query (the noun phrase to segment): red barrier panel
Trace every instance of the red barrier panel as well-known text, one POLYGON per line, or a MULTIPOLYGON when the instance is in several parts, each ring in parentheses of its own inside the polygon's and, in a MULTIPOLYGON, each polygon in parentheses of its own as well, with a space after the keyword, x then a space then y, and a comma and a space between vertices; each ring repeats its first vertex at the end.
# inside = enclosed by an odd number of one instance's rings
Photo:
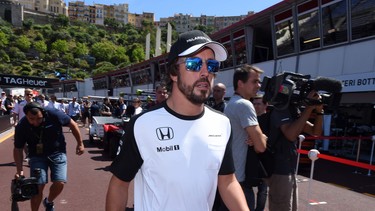
MULTIPOLYGON (((370 170, 375 171, 375 166, 373 165, 363 163, 350 160, 336 157, 323 154, 318 154, 318 157, 323 159, 332 161, 344 164, 353 166, 370 170)), ((299 153, 304 154, 308 154, 308 151, 306 150, 297 150, 299 153)))

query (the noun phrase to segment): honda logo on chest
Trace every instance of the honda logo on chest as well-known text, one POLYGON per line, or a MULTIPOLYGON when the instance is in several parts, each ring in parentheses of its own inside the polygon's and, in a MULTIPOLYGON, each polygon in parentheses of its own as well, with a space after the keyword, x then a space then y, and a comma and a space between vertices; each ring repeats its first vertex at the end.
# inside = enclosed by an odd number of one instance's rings
POLYGON ((159 127, 161 128, 157 128, 156 131, 157 136, 160 141, 164 141, 173 139, 174 135, 173 129, 170 127, 159 127))

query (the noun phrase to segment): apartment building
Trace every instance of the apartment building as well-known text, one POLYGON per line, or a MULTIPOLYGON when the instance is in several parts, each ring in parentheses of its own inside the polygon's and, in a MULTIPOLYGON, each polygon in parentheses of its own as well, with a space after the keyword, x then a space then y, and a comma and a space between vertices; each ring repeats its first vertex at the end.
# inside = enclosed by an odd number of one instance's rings
POLYGON ((155 24, 156 25, 162 27, 166 27, 168 22, 173 22, 175 26, 175 30, 179 33, 185 32, 191 30, 192 30, 197 26, 201 25, 202 26, 212 27, 215 31, 213 32, 218 31, 235 23, 246 18, 247 17, 254 14, 254 12, 250 12, 246 15, 234 16, 224 16, 220 17, 212 16, 202 15, 198 17, 193 17, 192 15, 179 13, 174 15, 173 17, 164 18, 160 18, 160 21, 155 24))
POLYGON ((141 14, 132 13, 128 13, 128 23, 135 26, 135 27, 140 28, 142 27, 142 21, 145 20, 152 21, 150 22, 155 23, 154 18, 154 13, 147 13, 145 12, 141 14))
POLYGON ((127 24, 128 22, 129 7, 128 4, 116 4, 112 7, 114 7, 114 19, 122 23, 127 24))
POLYGON ((83 1, 78 1, 74 2, 69 2, 68 9, 68 15, 70 20, 82 21, 84 14, 84 8, 85 6, 83 1))
POLYGON ((124 24, 131 24, 137 27, 142 27, 142 21, 145 20, 151 21, 155 26, 166 27, 168 23, 173 23, 177 32, 180 33, 191 30, 200 25, 209 27, 213 27, 214 31, 217 31, 226 27, 243 19, 249 15, 254 14, 250 12, 247 15, 218 17, 212 16, 202 15, 198 17, 193 17, 192 15, 179 13, 174 15, 173 17, 164 18, 160 18, 160 21, 156 22, 154 13, 144 12, 141 14, 129 13, 129 4, 122 4, 106 5, 102 4, 86 5, 84 1, 71 1, 67 7, 63 0, 16 0, 15 2, 19 3, 26 9, 49 13, 60 14, 66 15, 71 20, 81 21, 99 25, 104 25, 104 20, 107 18, 112 18, 124 24))
POLYGON ((67 17, 68 13, 68 9, 64 0, 15 0, 14 3, 18 3, 21 5, 26 9, 33 10, 41 12, 59 14, 66 15, 67 17))
POLYGON ((94 12, 95 16, 95 24, 100 25, 104 25, 104 5, 102 4, 96 4, 93 6, 95 10, 94 12))

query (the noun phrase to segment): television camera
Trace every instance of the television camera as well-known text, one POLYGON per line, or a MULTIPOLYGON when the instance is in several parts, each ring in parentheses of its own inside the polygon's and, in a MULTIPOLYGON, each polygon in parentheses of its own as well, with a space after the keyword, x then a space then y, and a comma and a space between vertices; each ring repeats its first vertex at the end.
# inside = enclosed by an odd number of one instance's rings
POLYGON ((341 93, 342 85, 340 81, 331 78, 319 77, 312 80, 310 75, 306 75, 290 72, 283 72, 283 73, 276 75, 271 78, 266 76, 264 77, 260 91, 264 91, 264 97, 267 102, 274 106, 275 109, 282 110, 291 105, 299 106, 306 105, 314 105, 323 104, 326 110, 333 110, 338 106, 341 99, 341 93), (308 94, 314 90, 320 92, 321 98, 320 100, 307 99, 308 94))
POLYGON ((34 170, 34 173, 35 177, 31 177, 27 178, 25 176, 21 176, 18 178, 12 180, 11 185, 11 189, 12 211, 17 211, 18 207, 17 202, 26 201, 26 200, 30 200, 33 196, 38 194, 38 178, 39 180, 41 170, 37 168, 37 169, 34 170))

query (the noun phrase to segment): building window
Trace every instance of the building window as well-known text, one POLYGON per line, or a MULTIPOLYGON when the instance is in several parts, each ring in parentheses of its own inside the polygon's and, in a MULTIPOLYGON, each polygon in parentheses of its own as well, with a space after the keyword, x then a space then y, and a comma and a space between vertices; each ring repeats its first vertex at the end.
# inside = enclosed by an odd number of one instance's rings
POLYGON ((222 43, 226 49, 228 53, 228 58, 224 61, 220 64, 222 64, 222 68, 234 67, 233 66, 233 56, 231 47, 231 43, 229 41, 225 43, 222 43))
POLYGON ((351 0, 351 18, 352 34, 352 38, 353 40, 367 37, 375 35, 375 1, 373 0, 351 0))
POLYGON ((136 85, 142 85, 151 83, 151 73, 149 68, 148 68, 132 73, 131 74, 132 80, 135 86, 136 85))
POLYGON ((294 26, 292 14, 292 10, 287 10, 275 16, 275 28, 276 36, 277 56, 281 56, 293 53, 295 52, 294 39, 294 26))
POLYGON ((236 54, 235 53, 236 59, 236 65, 245 64, 247 63, 247 59, 246 46, 245 38, 244 36, 239 38, 235 40, 234 41, 234 46, 236 54))
POLYGON ((298 6, 298 22, 299 30, 300 46, 300 50, 303 51, 318 48, 320 47, 319 23, 319 19, 318 4, 317 0, 312 0, 298 6))
POLYGON ((131 85, 130 82, 129 74, 125 73, 127 74, 118 75, 116 76, 112 76, 111 79, 112 84, 111 88, 124 87, 129 87, 131 85))
POLYGON ((167 72, 166 63, 167 62, 163 61, 159 63, 159 72, 158 70, 155 74, 155 81, 164 82, 167 80, 168 76, 167 72))
POLYGON ((104 78, 101 79, 93 80, 94 90, 103 89, 107 88, 107 86, 106 79, 104 78))
POLYGON ((233 57, 231 45, 230 39, 230 35, 228 35, 218 40, 218 42, 222 43, 226 49, 228 54, 228 56, 226 60, 222 62, 221 63, 221 68, 224 68, 233 67, 233 57))
POLYGON ((329 0, 322 0, 322 18, 323 42, 324 46, 328 46, 334 44, 348 41, 347 34, 347 7, 346 0, 337 1, 329 0))

